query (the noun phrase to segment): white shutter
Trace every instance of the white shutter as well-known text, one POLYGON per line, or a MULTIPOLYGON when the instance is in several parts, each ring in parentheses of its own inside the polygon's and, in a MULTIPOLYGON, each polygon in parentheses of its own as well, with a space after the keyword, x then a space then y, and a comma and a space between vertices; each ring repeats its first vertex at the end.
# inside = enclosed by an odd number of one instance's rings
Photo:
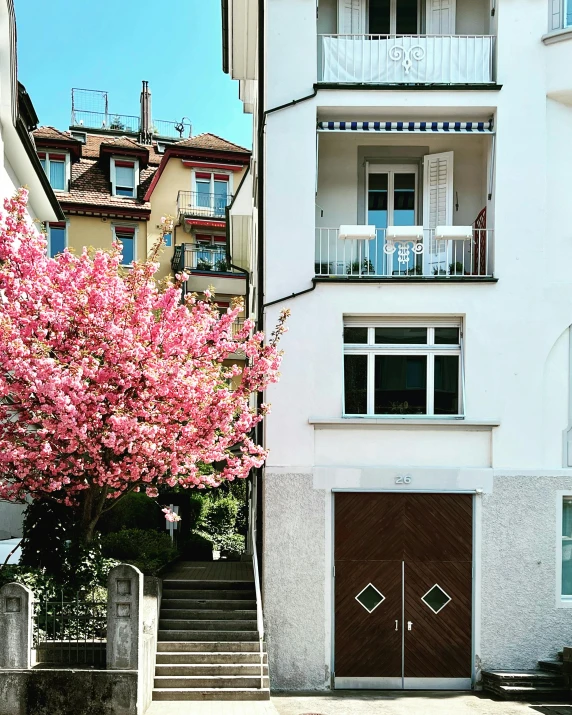
MULTIPOLYGON (((439 226, 448 226, 453 225, 453 152, 438 153, 424 156, 424 171, 423 184, 424 192, 423 203, 424 207, 423 226, 427 229, 433 229, 439 226)), ((448 273, 452 246, 452 241, 435 241, 431 234, 427 242, 424 253, 425 267, 425 275, 442 274, 448 273)))
POLYGON ((456 11, 456 0, 427 0, 426 9, 426 34, 431 35, 454 35, 456 27, 455 19, 456 11))
POLYGON ((562 16, 563 4, 563 0, 549 0, 549 31, 560 30, 563 26, 563 20, 562 16))
POLYGON ((338 34, 364 34, 365 8, 365 0, 339 0, 338 5, 338 34))

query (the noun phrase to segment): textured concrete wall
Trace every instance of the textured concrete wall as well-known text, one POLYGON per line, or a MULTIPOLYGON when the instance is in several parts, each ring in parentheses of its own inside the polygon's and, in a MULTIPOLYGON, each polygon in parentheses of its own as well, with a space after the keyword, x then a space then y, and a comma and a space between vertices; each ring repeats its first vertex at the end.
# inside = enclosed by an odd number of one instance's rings
POLYGON ((82 671, 41 669, 37 670, 0 671, 0 715, 136 715, 137 689, 137 672, 82 671))
POLYGON ((108 576, 107 642, 106 660, 108 669, 125 670, 138 669, 140 661, 141 638, 143 634, 143 574, 136 567, 126 564, 120 564, 111 570, 108 576))
POLYGON ((143 631, 141 638, 141 652, 138 670, 139 674, 138 687, 138 713, 145 713, 152 701, 152 694, 154 683, 155 665, 157 646, 158 619, 161 588, 161 579, 145 575, 144 579, 142 609, 143 631))
POLYGON ((4 585, 0 590, 0 668, 11 669, 29 668, 31 664, 32 634, 32 622, 34 595, 30 589, 18 583, 10 583, 4 585))
POLYGON ((312 475, 298 474, 273 474, 266 472, 264 480, 264 529, 263 602, 271 684, 271 689, 318 690, 329 687, 329 672, 325 662, 326 649, 324 560, 325 556, 325 491, 312 489, 312 475))
POLYGON ((556 551, 557 525, 556 492, 560 490, 572 490, 572 477, 515 476, 505 477, 495 475, 493 493, 483 497, 482 522, 482 605, 481 656, 483 668, 530 668, 540 658, 553 655, 565 645, 572 643, 572 611, 568 608, 556 608, 557 555, 556 551))

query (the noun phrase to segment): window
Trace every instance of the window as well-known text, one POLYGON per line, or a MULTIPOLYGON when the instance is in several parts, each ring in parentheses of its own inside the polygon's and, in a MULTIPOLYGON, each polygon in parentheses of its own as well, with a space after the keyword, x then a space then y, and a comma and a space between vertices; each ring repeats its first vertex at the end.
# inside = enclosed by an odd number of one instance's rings
POLYGON ((224 216, 231 197, 229 190, 230 175, 226 174, 215 174, 206 172, 195 172, 195 204, 197 208, 207 209, 209 215, 220 216, 224 216))
POLYGON ((572 495, 568 495, 562 497, 562 527, 561 531, 562 535, 561 558, 561 597, 567 599, 572 599, 572 495))
POLYGON ((197 234, 195 237, 196 243, 196 247, 193 252, 194 256, 193 270, 212 270, 220 272, 227 272, 229 269, 226 252, 226 237, 221 235, 197 234))
POLYGON ((71 131, 71 134, 72 138, 82 143, 82 144, 86 144, 87 139, 87 135, 85 132, 71 131))
POLYGON ((112 192, 114 196, 136 197, 136 192, 138 181, 138 162, 128 160, 112 159, 111 166, 112 192))
POLYGON ((51 187, 56 191, 67 191, 67 174, 68 154, 44 153, 38 153, 44 171, 48 177, 51 187))
POLYGON ((369 29, 368 27, 369 34, 381 34, 385 35, 392 34, 415 34, 419 33, 418 26, 419 13, 418 6, 418 0, 370 0, 369 5, 369 29))
POLYGON ((564 17, 564 23, 565 27, 571 27, 572 25, 572 0, 566 0, 565 12, 564 17))
POLYGON ((49 256, 53 257, 64 251, 67 245, 67 226, 65 222, 59 222, 55 223, 49 223, 47 227, 47 251, 49 256))
POLYGON ((172 247, 172 234, 170 233, 166 233, 163 235, 163 239, 165 247, 172 247))
POLYGON ((118 225, 113 227, 114 236, 114 240, 121 242, 123 259, 122 257, 121 265, 130 266, 136 259, 136 227, 130 226, 122 226, 118 225))
POLYGON ((549 12, 549 31, 556 31, 570 27, 572 27, 572 0, 548 0, 549 12))
POLYGON ((459 321, 440 322, 410 325, 392 321, 378 321, 368 324, 349 319, 344 328, 344 415, 394 416, 414 415, 441 416, 458 416, 462 414, 462 378, 461 327, 459 321))

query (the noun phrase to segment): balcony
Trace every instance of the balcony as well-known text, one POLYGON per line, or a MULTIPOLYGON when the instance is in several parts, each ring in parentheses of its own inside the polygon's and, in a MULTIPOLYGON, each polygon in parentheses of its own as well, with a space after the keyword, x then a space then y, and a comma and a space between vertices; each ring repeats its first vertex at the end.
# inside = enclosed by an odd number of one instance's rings
MULTIPOLYGON (((316 254, 315 271, 316 277, 354 280, 363 279, 414 279, 457 280, 494 279, 491 250, 494 233, 492 229, 478 228, 485 220, 481 217, 463 239, 441 238, 435 229, 424 229, 418 239, 388 237, 388 229, 375 229, 375 239, 362 239, 340 238, 340 228, 316 228, 316 254)), ((461 233, 464 229, 452 226, 446 228, 450 234, 461 233)))
POLYGON ((176 245, 171 265, 174 273, 185 272, 190 274, 187 284, 187 291, 201 293, 213 286, 217 295, 228 295, 232 296, 245 295, 246 291, 246 280, 244 274, 235 270, 231 265, 225 249, 217 247, 203 247, 193 243, 176 245))
POLYGON ((228 194, 206 193, 194 191, 179 191, 177 201, 178 215, 179 219, 189 217, 202 217, 224 219, 226 209, 230 204, 232 200, 232 195, 228 194))
POLYGON ((494 83, 493 61, 495 37, 491 35, 352 35, 328 34, 320 36, 321 58, 319 70, 319 81, 324 83, 373 84, 456 84, 485 85, 494 83))

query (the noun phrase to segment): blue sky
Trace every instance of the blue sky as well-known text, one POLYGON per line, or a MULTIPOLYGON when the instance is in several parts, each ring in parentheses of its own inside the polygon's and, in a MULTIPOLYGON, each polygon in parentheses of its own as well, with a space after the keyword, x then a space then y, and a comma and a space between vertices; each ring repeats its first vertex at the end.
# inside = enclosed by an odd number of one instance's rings
POLYGON ((18 41, 19 79, 27 88, 42 124, 67 129, 70 122, 72 87, 107 90, 109 94, 109 110, 119 114, 138 115, 141 80, 148 80, 152 93, 154 119, 178 121, 185 115, 192 120, 194 134, 208 131, 247 147, 251 146, 251 116, 243 114, 238 95, 238 84, 222 72, 220 0, 106 0, 15 0, 18 41))

